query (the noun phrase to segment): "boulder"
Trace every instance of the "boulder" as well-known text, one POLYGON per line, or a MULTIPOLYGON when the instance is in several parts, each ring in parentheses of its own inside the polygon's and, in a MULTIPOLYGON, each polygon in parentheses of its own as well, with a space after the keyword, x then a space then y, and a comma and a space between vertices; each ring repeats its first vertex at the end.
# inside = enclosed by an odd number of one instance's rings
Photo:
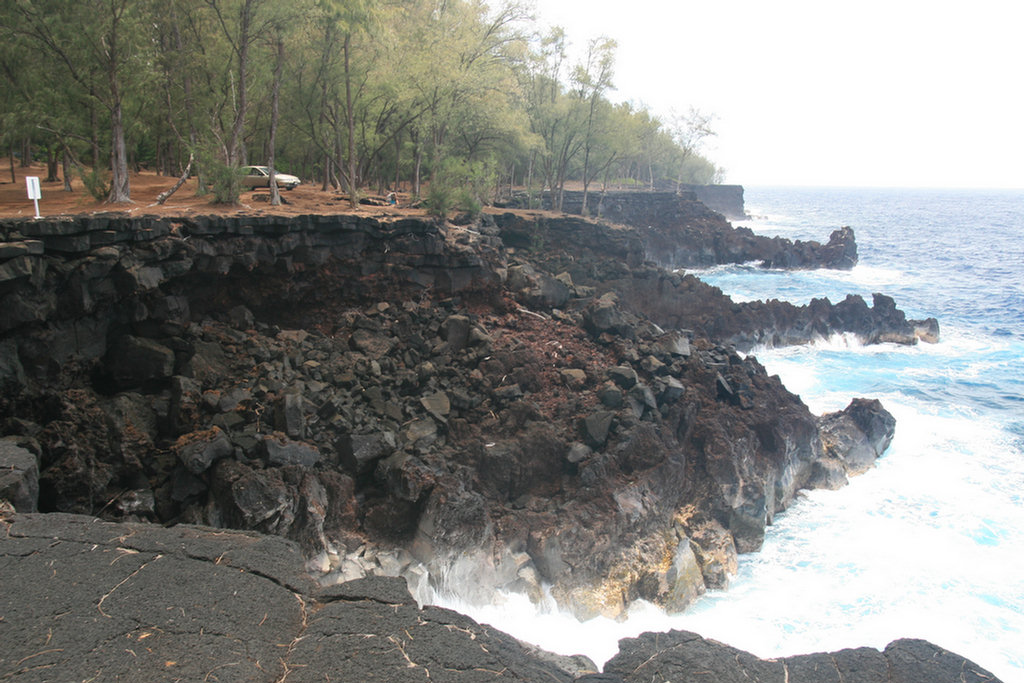
POLYGON ((447 350, 454 352, 460 351, 468 345, 472 326, 471 320, 467 316, 459 315, 451 315, 446 318, 441 327, 441 334, 442 338, 447 344, 447 350))
POLYGON ((295 503, 293 494, 276 469, 258 470, 236 461, 226 460, 217 465, 212 471, 210 487, 214 494, 210 505, 217 511, 210 516, 221 525, 245 529, 257 529, 265 533, 287 535, 294 520, 295 503))
POLYGON ((37 458, 33 453, 18 445, 16 437, 0 438, 0 500, 5 500, 11 503, 16 511, 28 513, 37 511, 39 493, 39 475, 37 458))
POLYGON ((569 300, 572 293, 571 277, 567 283, 565 278, 557 278, 543 271, 539 271, 529 264, 519 264, 509 267, 508 272, 508 287, 519 295, 520 299, 529 306, 547 309, 563 307, 569 300))
POLYGON ((234 446, 226 433, 217 426, 212 429, 194 432, 179 437, 173 447, 179 460, 192 473, 198 475, 209 469, 212 464, 221 459, 232 456, 234 452, 234 446))
POLYGON ((891 443, 895 430, 895 419, 876 399, 853 399, 845 410, 820 416, 819 425, 825 455, 835 459, 842 463, 847 474, 854 475, 865 472, 891 443))
POLYGON ((301 394, 296 392, 287 392, 275 402, 274 423, 275 429, 284 433, 289 437, 295 439, 301 439, 305 437, 306 429, 304 411, 304 400, 301 394))
POLYGON ((362 352, 371 358, 378 359, 384 357, 391 351, 397 341, 386 333, 363 328, 354 330, 350 338, 350 345, 353 350, 362 352))
POLYGON ((608 381, 601 386, 597 391, 597 396, 603 406, 611 410, 616 410, 622 407, 624 403, 623 391, 612 381, 608 381))
POLYGON ((420 403, 425 410, 433 417, 444 424, 451 410, 451 403, 447 394, 442 391, 420 397, 420 403))
POLYGON ((619 305, 617 298, 613 295, 605 295, 590 302, 584 311, 583 323, 586 329, 595 336, 607 333, 628 339, 632 339, 635 335, 635 325, 638 321, 636 317, 623 310, 619 305))
POLYGON ((154 340, 128 335, 124 335, 114 342, 107 355, 106 364, 110 376, 114 384, 121 390, 140 387, 154 381, 164 380, 174 375, 175 363, 175 355, 172 350, 154 340))
POLYGON ((364 475, 373 471, 380 459, 384 457, 392 450, 382 433, 374 433, 372 434, 351 434, 341 436, 335 444, 341 463, 347 471, 357 476, 364 475))
POLYGON ((270 435, 264 436, 261 443, 264 455, 270 465, 300 465, 304 467, 313 467, 321 460, 321 454, 319 449, 312 445, 304 442, 291 440, 281 433, 277 433, 270 435))
POLYGON ((402 431, 402 438, 405 443, 414 448, 425 449, 434 443, 438 437, 438 427, 434 420, 428 418, 411 421, 402 431))
POLYGON ((615 415, 612 411, 599 411, 583 419, 582 424, 582 430, 584 438, 588 444, 595 448, 600 448, 604 446, 607 441, 613 422, 615 415))
POLYGON ((567 461, 572 464, 577 464, 589 458, 593 453, 591 448, 582 443, 574 442, 570 447, 566 457, 567 461))
POLYGON ((614 366, 608 370, 608 377, 613 381, 621 388, 627 390, 632 388, 638 382, 638 376, 636 372, 630 365, 614 366))
POLYGON ((587 376, 584 370, 573 368, 568 368, 560 370, 560 375, 564 384, 570 389, 576 391, 583 389, 587 381, 587 376))

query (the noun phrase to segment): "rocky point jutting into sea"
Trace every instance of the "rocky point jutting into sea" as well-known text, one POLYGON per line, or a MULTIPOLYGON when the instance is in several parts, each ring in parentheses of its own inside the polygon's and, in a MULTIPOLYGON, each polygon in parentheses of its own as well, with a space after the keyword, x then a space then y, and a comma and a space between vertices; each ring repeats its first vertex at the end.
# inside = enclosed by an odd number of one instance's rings
MULTIPOLYGON (((481 601, 499 589, 550 594, 581 618, 620 614, 636 598, 679 611, 707 588, 726 586, 738 553, 757 551, 767 526, 802 488, 841 486, 886 450, 896 423, 879 402, 858 397, 842 412, 818 417, 744 351, 757 344, 800 344, 836 332, 907 344, 937 338, 936 321, 908 321, 888 296, 795 306, 780 301, 739 303, 675 268, 755 260, 778 267, 851 267, 857 261, 853 230, 837 229, 826 244, 790 242, 737 230, 690 195, 627 193, 617 197, 620 225, 512 209, 449 222, 345 215, 158 218, 109 214, 0 223, 0 365, 3 477, 0 497, 11 501, 0 549, 5 586, 25 586, 4 596, 0 637, 16 646, 0 656, 0 671, 13 680, 105 676, 145 664, 169 679, 194 679, 216 668, 219 680, 323 680, 327 672, 370 680, 480 680, 571 680, 589 670, 585 662, 548 657, 444 609, 415 607, 404 586, 379 577, 403 577, 414 590, 426 581, 481 601), (75 615, 46 637, 44 624, 61 614, 75 615)), ((921 641, 899 641, 884 653, 868 649, 767 663, 690 634, 672 633, 625 643, 603 680, 664 680, 707 668, 725 680, 957 680, 988 675, 969 662, 921 641)))

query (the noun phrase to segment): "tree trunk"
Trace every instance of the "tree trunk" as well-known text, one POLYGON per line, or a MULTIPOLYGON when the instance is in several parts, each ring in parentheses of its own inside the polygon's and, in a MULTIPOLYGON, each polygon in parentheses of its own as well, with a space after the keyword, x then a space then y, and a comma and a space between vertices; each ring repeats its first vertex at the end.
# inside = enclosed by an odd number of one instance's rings
POLYGON ((269 182, 271 198, 270 202, 272 206, 279 206, 281 202, 279 189, 277 185, 275 165, 276 161, 276 136, 279 119, 280 84, 284 58, 284 46, 283 39, 278 34, 276 46, 276 60, 272 90, 272 100, 271 123, 269 139, 269 147, 268 162, 270 177, 269 182))
MULTIPOLYGON (((182 74, 183 100, 184 109, 189 128, 189 149, 190 155, 188 165, 192 165, 194 158, 194 153, 198 145, 198 133, 195 121, 192 78, 187 70, 182 74)), ((184 50, 184 45, 177 16, 172 3, 171 9, 172 23, 176 48, 179 54, 184 50)), ((197 192, 200 192, 203 184, 202 177, 202 166, 197 171, 197 192)))
POLYGON ((102 154, 100 144, 100 133, 98 117, 96 113, 95 106, 90 106, 90 129, 91 133, 92 163, 94 169, 99 167, 102 154))
POLYGON ((108 199, 108 203, 126 203, 131 201, 130 196, 128 165, 121 101, 116 98, 111 115, 112 146, 111 153, 111 190, 108 199))
POLYGON ((131 201, 130 194, 128 160, 123 113, 123 104, 121 96, 121 83, 118 71, 118 62, 120 58, 118 35, 119 17, 115 14, 115 20, 106 39, 107 70, 106 74, 110 90, 111 128, 111 188, 108 203, 126 203, 131 201))
POLYGON ((533 170, 536 154, 535 149, 530 155, 528 165, 526 185, 527 189, 528 209, 534 209, 532 188, 533 170))
POLYGON ((342 149, 342 143, 340 136, 336 136, 334 142, 334 151, 335 157, 333 161, 333 165, 332 170, 341 176, 342 180, 342 187, 346 192, 350 192, 350 186, 347 175, 348 172, 347 167, 342 149))
POLYGON ((421 192, 421 176, 422 150, 418 135, 415 141, 415 154, 413 180, 413 196, 419 199, 421 192))
POLYGON ((249 32, 252 16, 252 8, 253 0, 245 0, 241 8, 238 47, 238 100, 227 152, 227 165, 234 168, 241 164, 242 152, 242 140, 247 109, 248 61, 248 55, 250 39, 249 32))
POLYGON ((347 33, 343 43, 344 70, 346 102, 346 120, 348 143, 347 149, 348 159, 348 179, 350 204, 354 209, 358 204, 356 189, 355 129, 355 119, 352 104, 350 60, 350 51, 351 33, 347 33))
POLYGON ((401 144, 401 133, 395 135, 395 164, 394 187, 395 192, 399 190, 400 182, 400 166, 401 144))
POLYGON ((57 174, 58 158, 56 149, 51 147, 47 149, 47 176, 44 182, 55 182, 59 180, 57 174))
POLYGON ((584 168, 583 175, 583 191, 582 200, 581 215, 585 216, 589 216, 590 214, 587 202, 588 198, 589 183, 590 181, 588 177, 589 167, 589 147, 585 152, 584 168))
POLYGON ((63 185, 64 192, 73 192, 71 177, 72 178, 70 153, 65 145, 62 151, 62 157, 61 161, 62 165, 63 185))
POLYGON ((9 144, 9 167, 11 179, 12 184, 16 182, 15 167, 15 146, 12 138, 9 144))

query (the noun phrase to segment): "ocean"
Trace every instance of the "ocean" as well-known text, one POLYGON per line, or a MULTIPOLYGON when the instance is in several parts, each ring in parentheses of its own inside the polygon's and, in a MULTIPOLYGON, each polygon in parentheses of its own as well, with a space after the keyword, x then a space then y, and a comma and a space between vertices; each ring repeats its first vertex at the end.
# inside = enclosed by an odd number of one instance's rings
POLYGON ((718 267, 694 273, 739 301, 776 298, 800 304, 825 295, 836 303, 848 294, 887 293, 910 318, 937 317, 942 330, 939 344, 863 346, 843 335, 802 347, 753 349, 752 353, 818 414, 844 408, 854 396, 878 398, 897 419, 895 440, 874 468, 839 491, 808 491, 770 527, 762 551, 741 557, 739 572, 727 590, 710 592, 682 615, 668 616, 650 605, 636 605, 624 622, 599 619, 579 623, 548 605, 539 609, 520 596, 497 596, 493 605, 473 606, 450 596, 435 600, 556 653, 588 655, 600 665, 615 653, 617 640, 650 630, 687 629, 766 658, 863 646, 881 648, 898 637, 922 638, 974 660, 1008 683, 1024 683, 1024 191, 782 188, 746 188, 746 204, 751 220, 733 222, 763 234, 825 241, 832 230, 847 224, 856 232, 860 261, 852 271, 776 271, 750 265, 718 267))

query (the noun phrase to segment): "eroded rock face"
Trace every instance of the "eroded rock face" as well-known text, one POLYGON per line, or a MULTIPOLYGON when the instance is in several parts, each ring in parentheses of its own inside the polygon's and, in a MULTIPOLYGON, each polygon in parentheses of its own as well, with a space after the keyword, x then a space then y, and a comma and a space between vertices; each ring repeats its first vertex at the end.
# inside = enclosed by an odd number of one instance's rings
POLYGON ((104 515, 112 519, 190 522, 257 530, 292 539, 348 577, 347 559, 366 547, 406 551, 438 576, 463 575, 482 593, 504 586, 538 592, 542 582, 581 616, 616 615, 638 597, 680 610, 707 586, 725 586, 737 553, 759 549, 767 526, 804 486, 837 486, 887 446, 892 421, 880 406, 861 406, 842 417, 818 420, 752 357, 742 358, 726 340, 803 329, 826 335, 837 321, 889 340, 906 322, 888 299, 876 297, 875 306, 812 304, 806 311, 737 307, 693 280, 642 263, 645 247, 640 232, 572 219, 485 219, 469 231, 410 219, 387 223, 355 217, 155 220, 109 217, 16 225, 41 238, 45 248, 3 288, 2 346, 14 356, 0 364, 0 413, 5 431, 39 443, 41 509, 104 515))
POLYGON ((28 513, 37 511, 39 491, 37 456, 17 443, 17 437, 0 438, 0 500, 6 500, 18 512, 28 513))
POLYGON ((877 458, 881 456, 891 443, 895 429, 895 420, 891 414, 886 411, 878 400, 870 399, 854 399, 844 411, 824 415, 818 420, 825 457, 839 460, 847 474, 859 474, 868 470, 877 458))
MULTIPOLYGON (((850 269, 857 263, 857 250, 853 230, 848 227, 839 228, 831 234, 827 243, 794 241, 757 235, 747 228, 735 228, 724 219, 723 213, 743 216, 741 188, 737 211, 719 213, 692 192, 640 192, 616 191, 605 194, 593 193, 588 197, 587 215, 635 229, 632 244, 619 244, 618 250, 626 249, 628 253, 642 250, 644 258, 668 269, 708 267, 716 264, 759 262, 765 267, 791 269, 821 268, 850 269)), ((549 229, 550 221, 538 217, 534 229, 525 229, 521 216, 509 213, 498 217, 498 226, 509 233, 516 246, 562 244, 560 235, 549 229)), ((583 215, 582 192, 568 192, 563 195, 563 211, 583 215)), ((558 233, 564 233, 574 220, 559 220, 558 233)), ((550 202, 545 202, 546 208, 551 208, 550 202)))

